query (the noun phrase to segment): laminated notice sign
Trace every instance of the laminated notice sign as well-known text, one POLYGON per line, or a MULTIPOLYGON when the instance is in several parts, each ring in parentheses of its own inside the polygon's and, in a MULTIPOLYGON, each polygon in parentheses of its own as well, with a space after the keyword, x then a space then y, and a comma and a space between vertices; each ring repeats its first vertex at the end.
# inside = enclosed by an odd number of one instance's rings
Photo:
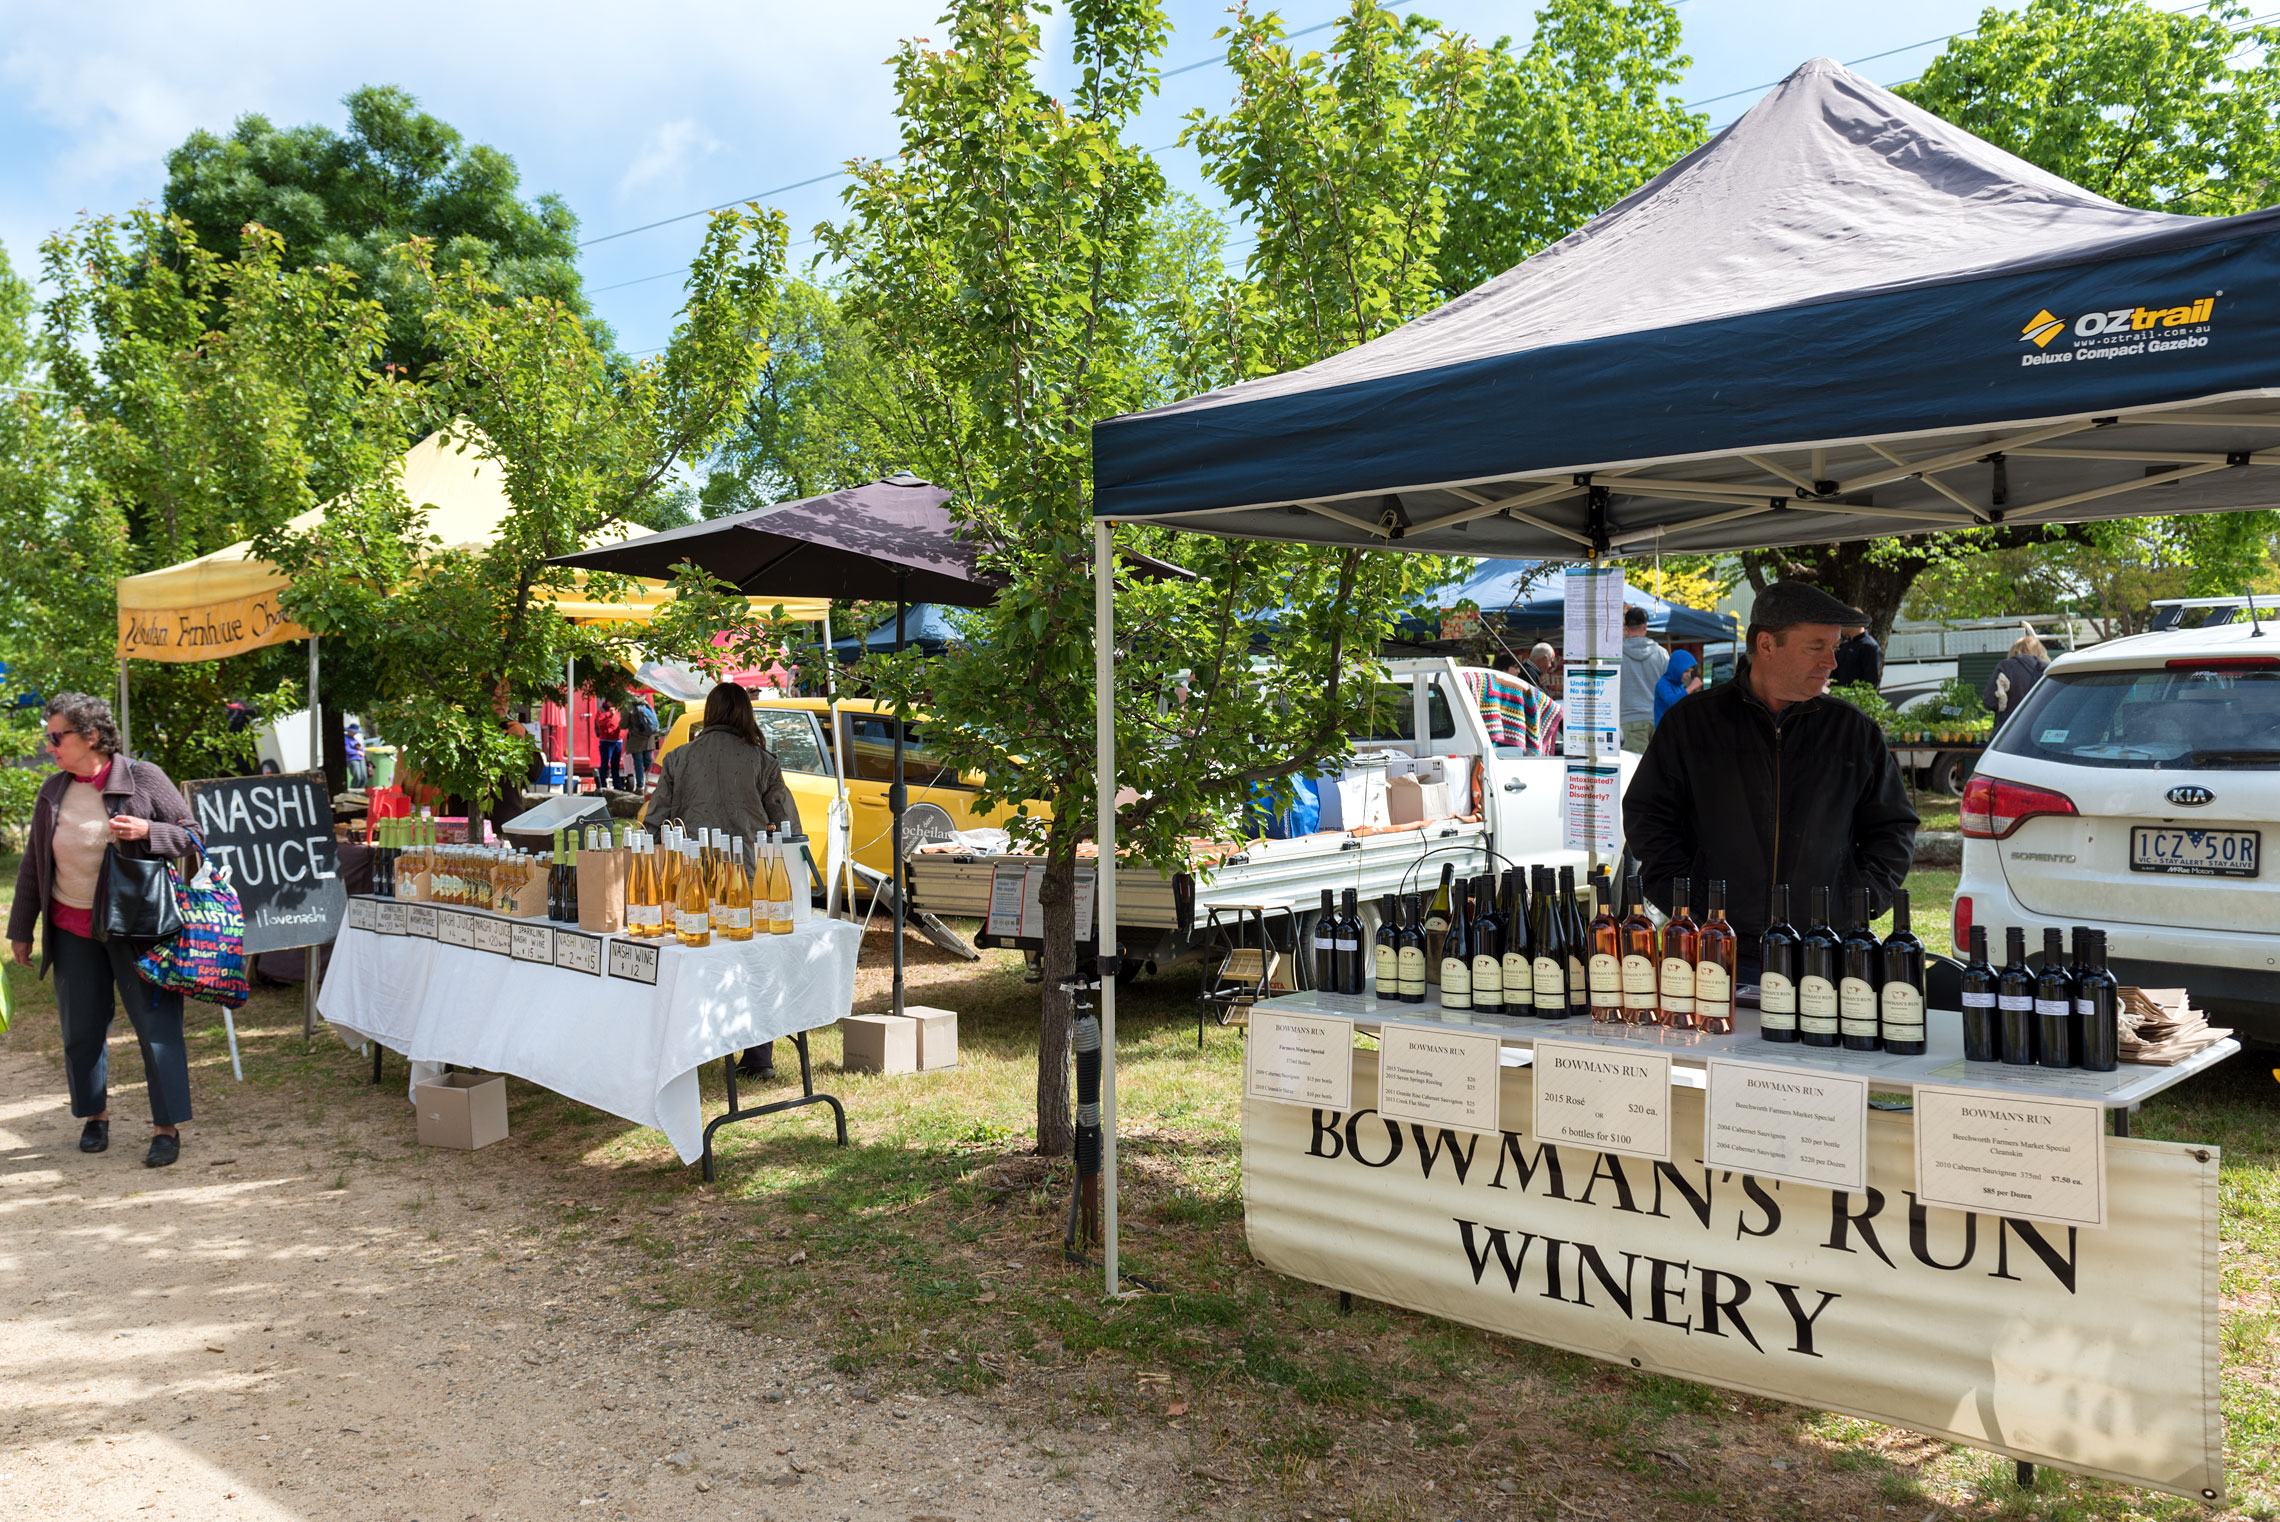
POLYGON ((1564 578, 1564 658, 1571 661, 1619 659, 1621 652, 1621 624, 1625 592, 1625 577, 1621 567, 1613 565, 1569 568, 1564 578))
POLYGON ((1598 766, 1569 761, 1566 770, 1565 821, 1564 848, 1613 854, 1620 838, 1620 768, 1614 765, 1598 766))
POLYGON ((1254 1009, 1250 1018, 1245 1092, 1248 1098, 1345 1111, 1350 1105, 1354 1022, 1350 1019, 1254 1009))
POLYGON ((1919 1085, 1914 1089, 1917 1193, 1926 1204, 2081 1227, 2106 1226, 2104 1106, 2088 1100, 2026 1097, 1990 1091, 1919 1085))
POLYGON ((1570 661, 1563 666, 1562 753, 1575 758, 1615 760, 1621 749, 1618 697, 1621 669, 1615 662, 1580 663, 1570 661))
MULTIPOLYGON (((1042 863, 997 863, 992 869, 990 904, 986 929, 990 935, 1011 938, 1042 939, 1044 933, 1041 891, 1045 867, 1042 863)), ((1077 870, 1074 889, 1073 922, 1079 941, 1090 940, 1096 893, 1096 870, 1087 866, 1077 870)))
POLYGON ((1866 1076, 1835 1075, 1730 1059, 1712 1059, 1707 1066, 1704 1162, 1710 1166, 1830 1189, 1861 1190, 1867 1186, 1867 1120, 1870 1086, 1866 1076))
POLYGON ((986 929, 991 936, 1015 937, 1021 933, 1021 913, 1026 870, 1021 864, 998 863, 992 866, 990 898, 986 929))
POLYGON ((1381 1077, 1378 1111, 1390 1121, 1407 1121, 1418 1125, 1454 1128, 1491 1136, 1498 1134, 1501 1042, 1496 1031, 1458 1031, 1439 1026, 1416 1026, 1390 1021, 1381 1027, 1378 1061, 1381 1077))

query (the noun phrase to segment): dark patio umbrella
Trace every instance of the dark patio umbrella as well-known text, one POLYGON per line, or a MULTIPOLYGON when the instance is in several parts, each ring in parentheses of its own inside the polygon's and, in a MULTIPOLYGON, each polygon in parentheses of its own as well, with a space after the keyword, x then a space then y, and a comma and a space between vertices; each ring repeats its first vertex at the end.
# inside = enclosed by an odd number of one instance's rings
MULTIPOLYGON (((850 600, 895 600, 895 651, 903 650, 906 608, 913 599, 965 607, 987 607, 998 587, 978 571, 976 545, 959 537, 949 508, 950 492, 905 472, 877 482, 649 535, 623 543, 556 557, 553 563, 607 572, 665 579, 684 560, 735 586, 746 596, 829 597, 850 600)), ((893 1009, 899 1015, 905 1007, 904 947, 903 824, 907 795, 904 778, 904 724, 897 722, 894 737, 894 781, 890 794, 894 870, 893 1009)))

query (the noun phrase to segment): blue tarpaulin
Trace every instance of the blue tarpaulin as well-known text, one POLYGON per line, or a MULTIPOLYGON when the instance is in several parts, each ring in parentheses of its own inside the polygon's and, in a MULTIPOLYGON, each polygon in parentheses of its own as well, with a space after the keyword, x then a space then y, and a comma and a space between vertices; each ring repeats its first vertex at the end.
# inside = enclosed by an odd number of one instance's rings
MULTIPOLYGON (((1440 593, 1441 604, 1447 608, 1466 598, 1478 605, 1484 617, 1515 630, 1558 629, 1564 624, 1564 601, 1562 568, 1533 561, 1501 559, 1482 562, 1472 577, 1440 593)), ((1648 632, 1669 642, 1707 642, 1739 638, 1731 618, 1658 598, 1638 587, 1626 585, 1625 604, 1644 608, 1649 614, 1648 632)))
MULTIPOLYGON (((965 638, 951 621, 948 611, 939 604, 919 603, 910 606, 904 614, 905 644, 917 647, 930 656, 939 655, 948 644, 965 638)), ((833 652, 843 661, 851 661, 868 652, 891 652, 895 647, 895 621, 891 613, 879 627, 860 637, 851 636, 833 641, 833 652)))
POLYGON ((2280 501, 2272 427, 2280 421, 2280 209, 2209 219, 2127 208, 2056 178, 1823 59, 1804 65, 1728 129, 1577 232, 1455 301, 1322 363, 1098 424, 1095 431, 1096 513, 1240 537, 1527 557, 1727 551, 1953 528, 2268 506, 2280 501))

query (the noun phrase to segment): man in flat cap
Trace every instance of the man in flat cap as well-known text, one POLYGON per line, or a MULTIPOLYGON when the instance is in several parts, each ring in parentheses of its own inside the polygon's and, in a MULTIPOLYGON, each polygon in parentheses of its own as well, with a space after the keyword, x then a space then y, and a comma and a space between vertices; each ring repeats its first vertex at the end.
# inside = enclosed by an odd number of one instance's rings
POLYGON ((1755 600, 1736 677, 1679 701, 1656 730, 1623 800, 1626 845, 1641 864, 1649 899, 1668 909, 1673 878, 1688 877, 1697 906, 1710 879, 1724 879, 1747 978, 1757 974, 1757 937, 1767 924, 1771 886, 1790 883, 1795 914, 1805 913, 1812 887, 1833 887, 1840 916, 1857 886, 1868 887, 1871 914, 1882 913, 1909 872, 1918 820, 1879 726, 1859 710, 1826 694, 1844 628, 1868 623, 1864 614, 1806 582, 1778 582, 1755 600))

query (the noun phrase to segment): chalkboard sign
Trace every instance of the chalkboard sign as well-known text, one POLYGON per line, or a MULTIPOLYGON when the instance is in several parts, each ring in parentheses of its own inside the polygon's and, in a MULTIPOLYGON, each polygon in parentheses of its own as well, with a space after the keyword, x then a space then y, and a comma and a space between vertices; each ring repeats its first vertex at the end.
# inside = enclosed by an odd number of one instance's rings
POLYGON ((184 787, 210 859, 226 868, 244 911, 244 950, 249 954, 329 943, 346 920, 347 894, 339 873, 329 797, 322 772, 191 781, 184 787))

